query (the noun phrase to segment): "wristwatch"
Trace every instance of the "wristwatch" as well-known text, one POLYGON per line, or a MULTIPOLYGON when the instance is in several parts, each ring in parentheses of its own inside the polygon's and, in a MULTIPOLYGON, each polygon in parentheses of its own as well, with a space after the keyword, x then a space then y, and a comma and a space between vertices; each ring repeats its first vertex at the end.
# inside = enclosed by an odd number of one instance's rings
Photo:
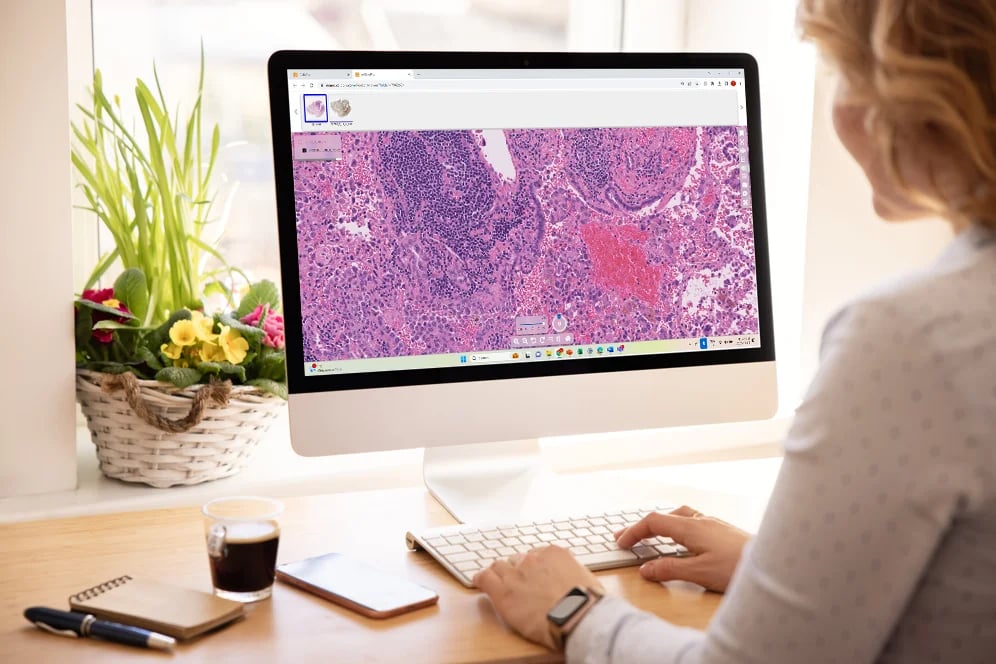
POLYGON ((547 614, 550 631, 557 649, 563 650, 567 638, 581 620, 587 613, 606 594, 600 588, 592 587, 574 587, 563 596, 547 614))

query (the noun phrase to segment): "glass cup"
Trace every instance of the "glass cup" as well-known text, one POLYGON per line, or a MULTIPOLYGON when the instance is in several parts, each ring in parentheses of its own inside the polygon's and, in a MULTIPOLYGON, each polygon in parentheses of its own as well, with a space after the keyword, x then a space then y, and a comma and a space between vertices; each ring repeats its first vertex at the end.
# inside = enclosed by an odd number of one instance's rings
POLYGON ((212 500, 203 506, 208 554, 215 594, 224 598, 244 602, 255 602, 270 597, 275 576, 275 568, 280 530, 277 520, 284 508, 282 503, 271 498, 239 496, 212 500))

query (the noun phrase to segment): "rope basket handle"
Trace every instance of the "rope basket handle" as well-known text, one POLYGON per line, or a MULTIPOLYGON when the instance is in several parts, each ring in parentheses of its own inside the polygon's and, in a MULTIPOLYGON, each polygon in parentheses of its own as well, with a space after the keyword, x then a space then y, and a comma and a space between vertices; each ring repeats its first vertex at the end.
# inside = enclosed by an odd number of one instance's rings
POLYGON ((124 389, 125 399, 136 415, 148 424, 165 432, 174 433, 183 433, 198 425, 203 419, 209 400, 221 407, 228 406, 232 385, 231 380, 217 381, 212 377, 210 383, 200 387, 193 396, 190 410, 186 416, 175 421, 152 412, 141 396, 141 389, 135 375, 129 372, 120 374, 107 375, 102 379, 101 388, 105 393, 112 393, 120 389, 124 389))

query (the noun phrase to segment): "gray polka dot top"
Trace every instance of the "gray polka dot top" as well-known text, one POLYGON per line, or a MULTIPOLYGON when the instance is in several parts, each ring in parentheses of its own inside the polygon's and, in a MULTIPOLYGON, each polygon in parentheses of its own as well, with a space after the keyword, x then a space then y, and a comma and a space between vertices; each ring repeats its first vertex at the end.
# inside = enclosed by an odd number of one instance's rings
POLYGON ((819 371, 799 409, 785 444, 785 460, 758 534, 747 547, 725 598, 707 632, 680 628, 638 611, 619 598, 606 598, 587 615, 567 643, 570 662, 830 664, 891 663, 996 663, 996 234, 979 226, 960 233, 933 265, 861 297, 839 312, 825 328, 819 371))

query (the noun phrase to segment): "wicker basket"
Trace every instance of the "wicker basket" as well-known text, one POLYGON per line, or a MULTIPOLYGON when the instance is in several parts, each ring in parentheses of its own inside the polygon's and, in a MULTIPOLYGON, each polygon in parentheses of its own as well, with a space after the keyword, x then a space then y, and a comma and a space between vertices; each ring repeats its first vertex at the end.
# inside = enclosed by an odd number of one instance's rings
POLYGON ((164 488, 177 485, 192 485, 233 475, 244 467, 274 419, 285 407, 286 401, 249 386, 232 386, 227 382, 180 389, 152 380, 140 380, 129 374, 117 376, 79 369, 77 373, 77 397, 88 423, 102 472, 108 477, 164 488), (202 390, 208 391, 198 399, 197 394, 202 390), (210 399, 216 400, 214 406, 208 405, 210 399))

